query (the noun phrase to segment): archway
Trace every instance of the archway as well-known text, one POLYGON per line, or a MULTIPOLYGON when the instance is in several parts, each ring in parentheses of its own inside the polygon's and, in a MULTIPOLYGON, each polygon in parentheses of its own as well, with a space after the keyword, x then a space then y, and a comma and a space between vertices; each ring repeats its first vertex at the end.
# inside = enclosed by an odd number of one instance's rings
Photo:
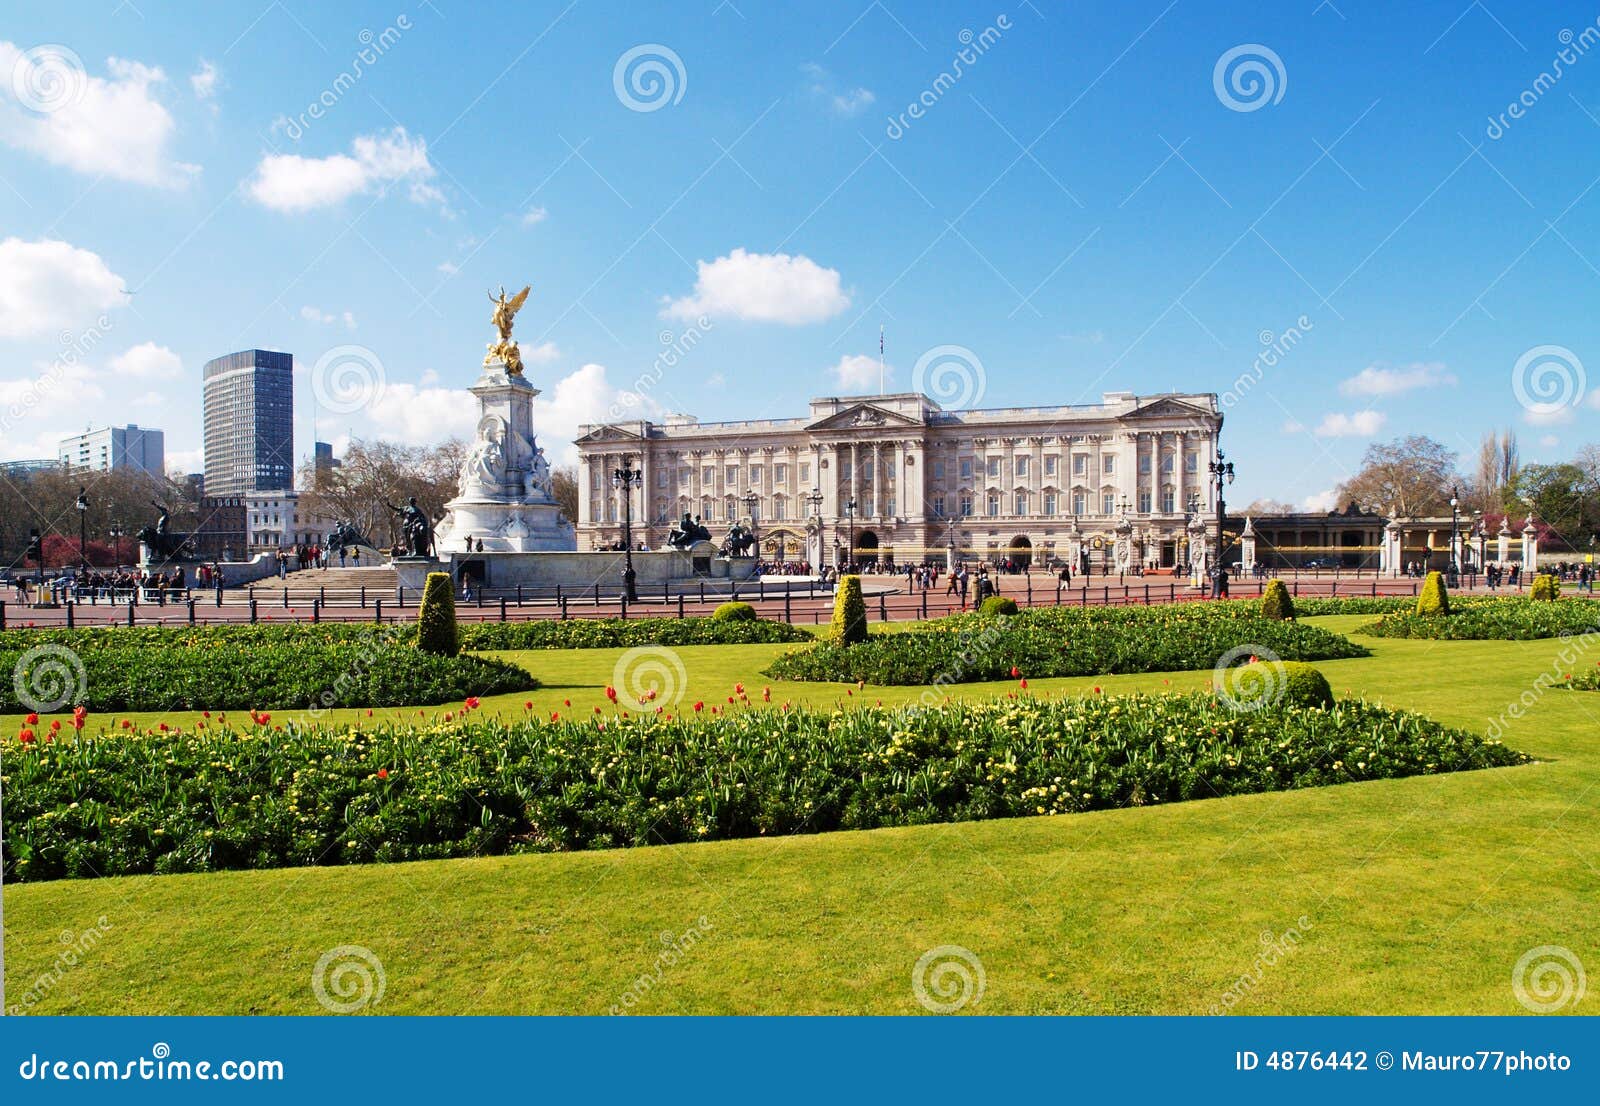
POLYGON ((862 562, 876 561, 879 544, 878 536, 872 530, 865 530, 857 533, 855 539, 855 559, 862 562))
POLYGON ((1012 540, 1008 549, 1007 555, 1015 567, 1025 570, 1031 565, 1032 557, 1032 542, 1026 535, 1017 535, 1012 540))

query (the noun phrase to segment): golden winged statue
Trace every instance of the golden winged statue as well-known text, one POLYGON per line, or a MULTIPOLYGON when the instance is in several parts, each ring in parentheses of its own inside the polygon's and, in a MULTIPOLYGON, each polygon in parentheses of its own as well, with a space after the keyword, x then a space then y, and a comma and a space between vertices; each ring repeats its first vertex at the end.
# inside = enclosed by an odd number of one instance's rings
POLYGON ((511 338, 515 317, 527 300, 531 286, 526 286, 516 295, 508 297, 502 285, 498 297, 491 293, 489 298, 494 307, 492 322, 499 334, 499 341, 490 344, 483 364, 487 365, 497 362, 504 363, 508 375, 522 375, 523 367, 518 344, 511 338))

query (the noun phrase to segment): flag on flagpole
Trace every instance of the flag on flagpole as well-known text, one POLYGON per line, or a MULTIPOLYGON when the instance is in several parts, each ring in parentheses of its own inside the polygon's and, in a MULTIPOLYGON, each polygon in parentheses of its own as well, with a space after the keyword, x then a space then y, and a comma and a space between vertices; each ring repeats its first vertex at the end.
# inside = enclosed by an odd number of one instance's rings
POLYGON ((880 323, 880 388, 879 392, 880 396, 886 394, 885 385, 884 335, 884 327, 880 323))

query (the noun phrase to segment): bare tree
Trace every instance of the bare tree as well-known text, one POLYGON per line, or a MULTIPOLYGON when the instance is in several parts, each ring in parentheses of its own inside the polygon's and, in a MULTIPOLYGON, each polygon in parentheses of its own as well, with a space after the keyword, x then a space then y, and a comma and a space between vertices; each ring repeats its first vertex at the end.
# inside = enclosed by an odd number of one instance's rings
POLYGON ((578 522, 578 506, 579 500, 577 467, 564 465, 553 468, 551 476, 554 497, 560 508, 562 515, 569 521, 574 523, 578 522))
POLYGON ((1363 459, 1363 467, 1355 476, 1340 486, 1338 498, 1341 502, 1349 501, 1393 516, 1418 516, 1446 513, 1452 487, 1462 482, 1455 469, 1456 455, 1442 443, 1424 436, 1411 436, 1388 443, 1375 443, 1369 447, 1363 459))
POLYGON ((391 545, 398 537, 393 518, 385 503, 403 504, 414 495, 422 509, 435 519, 443 514, 445 502, 455 497, 464 445, 454 440, 436 446, 416 447, 381 441, 353 441, 337 467, 318 470, 311 463, 301 469, 302 505, 306 511, 334 522, 349 522, 375 545, 391 545))

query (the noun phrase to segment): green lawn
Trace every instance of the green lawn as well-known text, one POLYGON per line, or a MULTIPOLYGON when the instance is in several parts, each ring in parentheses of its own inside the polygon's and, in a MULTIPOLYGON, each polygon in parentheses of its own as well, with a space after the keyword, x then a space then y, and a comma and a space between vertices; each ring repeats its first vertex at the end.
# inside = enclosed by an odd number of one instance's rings
MULTIPOLYGON (((1534 946, 1564 945, 1594 971, 1600 964, 1600 693, 1547 692, 1504 730, 1506 743, 1542 759, 1533 766, 1081 815, 644 849, 395 865, 61 882, 5 888, 7 1001, 14 1004, 40 973, 51 972, 38 1013, 322 1013, 309 984, 318 956, 337 945, 362 945, 381 959, 387 984, 376 1013, 605 1013, 642 974, 654 981, 633 1009, 650 1013, 921 1013, 910 982, 916 960, 935 945, 962 945, 980 958, 987 982, 977 1013, 1205 1013, 1228 993, 1246 1013, 1523 1013, 1510 984, 1514 964, 1534 946), (86 932, 104 918, 103 935, 77 966, 54 973, 65 932, 86 932), (655 979, 663 934, 684 934, 704 916, 710 931, 655 979), (1295 928, 1299 943, 1258 974, 1262 938, 1295 928)), ((1481 732, 1555 663, 1561 642, 1442 642, 1362 638, 1374 657, 1319 663, 1340 695, 1364 695, 1481 732)), ((799 705, 912 700, 919 690, 776 684, 759 672, 785 646, 680 648, 689 683, 685 701, 721 702, 737 682, 799 705)), ((485 711, 588 710, 598 703, 624 650, 513 653, 546 683, 539 692, 484 701, 485 711)), ((1207 685, 1210 672, 1030 681, 1033 693, 1183 689, 1207 685)), ((1346 633, 1370 616, 1315 619, 1346 633)), ((1012 689, 1003 684, 967 686, 970 696, 1012 689)), ((365 711, 332 714, 363 725, 365 711)), ((1567 1010, 1596 1010, 1593 996, 1567 1010)))

